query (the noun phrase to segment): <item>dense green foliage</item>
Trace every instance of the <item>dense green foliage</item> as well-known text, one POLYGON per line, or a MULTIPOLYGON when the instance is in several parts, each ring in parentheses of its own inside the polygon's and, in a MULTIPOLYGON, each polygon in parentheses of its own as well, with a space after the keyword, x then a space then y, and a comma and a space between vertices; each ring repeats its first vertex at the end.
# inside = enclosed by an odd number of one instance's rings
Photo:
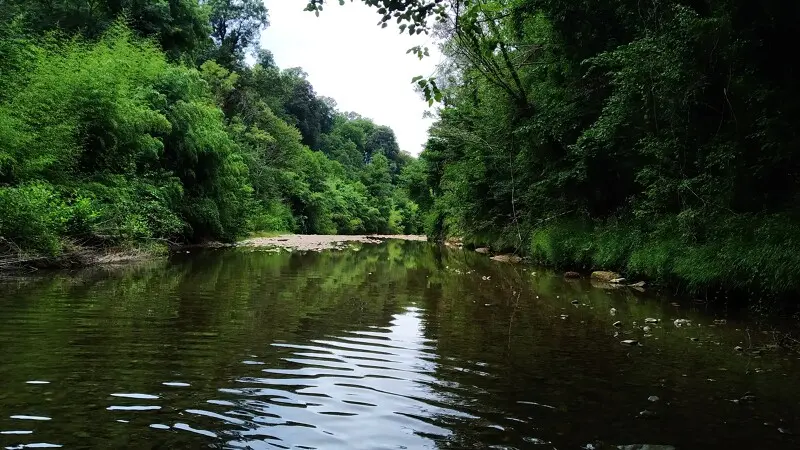
POLYGON ((417 205, 409 199, 402 174, 419 163, 400 151, 392 130, 354 114, 337 112, 333 100, 318 97, 301 69, 279 70, 268 51, 259 50, 254 64, 245 64, 245 57, 257 49, 259 32, 267 23, 267 12, 260 1, 149 0, 130 2, 101 1, 9 2, 0 4, 0 144, 0 249, 21 249, 55 256, 76 245, 103 245, 154 239, 172 241, 232 240, 256 231, 291 231, 318 233, 418 232, 422 228, 417 205))
MULTIPOLYGON (((798 201, 800 186, 798 75, 798 62, 778 50, 796 38, 800 8, 792 2, 701 1, 668 0, 650 1, 472 0, 426 1, 363 0, 379 9, 383 23, 396 20, 403 33, 413 27, 439 37, 446 59, 434 80, 444 99, 422 159, 428 188, 413 195, 418 204, 432 205, 426 225, 433 236, 457 235, 498 248, 515 248, 540 261, 564 267, 617 268, 631 275, 681 283, 691 289, 718 287, 784 292, 796 290, 800 265, 798 201)), ((427 97, 434 93, 428 80, 418 80, 427 97)), ((312 0, 307 8, 312 10, 331 1, 312 0)))

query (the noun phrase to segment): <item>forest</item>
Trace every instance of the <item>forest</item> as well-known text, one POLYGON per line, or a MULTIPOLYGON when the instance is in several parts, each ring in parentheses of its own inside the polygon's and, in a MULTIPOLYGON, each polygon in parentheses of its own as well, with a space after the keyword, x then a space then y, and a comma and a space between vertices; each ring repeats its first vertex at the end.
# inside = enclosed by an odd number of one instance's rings
POLYGON ((136 245, 149 242, 190 243, 210 241, 230 242, 256 232, 339 233, 421 233, 421 211, 409 198, 407 181, 418 161, 400 150, 393 131, 353 112, 337 111, 335 100, 318 96, 301 68, 278 68, 270 52, 259 45, 260 32, 269 25, 267 8, 260 0, 8 0, 0 3, 0 252, 0 265, 16 261, 20 253, 56 257, 84 248, 136 245))
MULTIPOLYGON (((787 1, 701 0, 359 0, 373 8, 385 32, 427 36, 443 55, 436 71, 410 80, 435 110, 436 121, 418 160, 400 150, 392 131, 354 113, 337 111, 335 101, 318 96, 300 68, 280 69, 257 40, 269 17, 261 0, 6 0, 0 8, 0 245, 54 255, 74 247, 152 239, 182 242, 233 241, 250 233, 280 231, 311 233, 424 233, 436 241, 461 236, 467 244, 517 252, 537 263, 573 270, 608 269, 692 291, 735 290, 749 295, 797 293, 800 269, 800 158, 794 155, 800 140, 799 63, 782 50, 796 38, 800 5, 787 1)), ((350 1, 298 0, 298 7, 317 14, 350 1)), ((416 46, 408 50, 424 59, 430 49, 416 46)))
MULTIPOLYGON (((434 237, 463 236, 467 243, 490 246, 494 251, 516 251, 540 263, 571 270, 614 269, 631 278, 654 280, 696 293, 739 292, 755 300, 759 295, 796 294, 800 280, 800 83, 800 62, 783 54, 784 45, 797 39, 800 5, 795 2, 727 0, 463 0, 433 1, 363 0, 377 9, 382 24, 409 34, 427 33, 439 43, 444 61, 433 76, 415 78, 423 95, 439 103, 437 119, 420 160, 427 189, 414 189, 412 197, 426 213, 426 232, 434 237)), ((309 9, 335 2, 312 0, 309 9)))

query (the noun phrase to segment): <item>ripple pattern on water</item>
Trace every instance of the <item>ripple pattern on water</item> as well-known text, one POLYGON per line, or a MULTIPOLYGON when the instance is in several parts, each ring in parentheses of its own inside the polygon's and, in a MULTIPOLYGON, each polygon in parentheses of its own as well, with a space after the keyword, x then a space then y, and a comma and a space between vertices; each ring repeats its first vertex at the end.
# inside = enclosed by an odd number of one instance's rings
MULTIPOLYGON (((447 437, 451 432, 439 424, 439 419, 471 417, 469 413, 453 408, 446 398, 430 386, 438 382, 434 374, 437 364, 431 341, 422 337, 420 314, 413 308, 395 316, 390 326, 383 329, 351 332, 303 343, 275 342, 272 346, 278 357, 278 364, 238 378, 233 386, 220 389, 237 408, 236 412, 247 419, 236 419, 243 428, 232 433, 232 441, 241 444, 256 439, 272 442, 278 446, 295 446, 301 448, 323 448, 334 446, 338 439, 348 442, 349 448, 379 448, 388 443, 409 448, 421 448, 434 445, 435 440, 447 437)), ((192 412, 236 424, 230 416, 199 411, 192 412)))

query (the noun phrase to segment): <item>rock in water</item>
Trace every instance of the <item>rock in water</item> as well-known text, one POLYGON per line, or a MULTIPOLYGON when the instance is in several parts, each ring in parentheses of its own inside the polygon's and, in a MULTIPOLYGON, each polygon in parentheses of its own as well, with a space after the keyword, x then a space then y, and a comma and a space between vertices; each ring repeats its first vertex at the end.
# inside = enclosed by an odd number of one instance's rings
POLYGON ((627 285, 630 287, 637 287, 641 288, 645 286, 645 282, 644 281, 641 281, 627 285))
POLYGON ((622 326, 622 322, 621 321, 617 321, 613 323, 613 326, 617 327, 621 327, 622 326))
POLYGON ((651 318, 646 318, 645 321, 645 323, 658 323, 660 320, 661 319, 651 318))
POLYGON ((607 271, 595 271, 591 273, 591 278, 596 280, 608 282, 612 280, 621 278, 621 275, 615 272, 607 271))
POLYGON ((621 278, 616 278, 609 280, 609 283, 616 284, 621 284, 625 282, 626 280, 625 278, 619 277, 621 278))
POLYGON ((578 272, 570 271, 569 271, 564 273, 564 277, 567 278, 580 278, 580 274, 578 272))
POLYGON ((691 325, 690 321, 686 319, 676 319, 673 323, 675 327, 689 326, 691 325))
POLYGON ((575 305, 576 305, 580 303, 579 300, 575 299, 570 302, 575 305))
POLYGON ((476 247, 475 252, 482 254, 488 254, 490 253, 490 249, 486 247, 480 247, 482 248, 477 248, 476 247))
POLYGON ((490 258, 492 260, 500 262, 514 263, 518 263, 522 261, 522 258, 518 256, 514 255, 497 255, 490 258))
POLYGON ((653 396, 648 397, 648 401, 652 402, 656 402, 660 400, 658 396, 652 395, 653 396))
POLYGON ((638 344, 638 341, 630 339, 626 340, 622 340, 621 343, 621 344, 626 345, 633 346, 638 344))

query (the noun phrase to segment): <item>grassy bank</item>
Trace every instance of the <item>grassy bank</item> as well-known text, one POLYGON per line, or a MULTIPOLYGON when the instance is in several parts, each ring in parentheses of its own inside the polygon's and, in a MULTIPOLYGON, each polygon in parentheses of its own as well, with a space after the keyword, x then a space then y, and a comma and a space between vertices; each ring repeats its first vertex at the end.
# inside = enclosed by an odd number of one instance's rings
POLYGON ((748 295, 788 296, 797 292, 800 285, 800 229, 789 217, 744 215, 736 217, 729 217, 691 232, 675 219, 643 223, 559 221, 540 227, 533 227, 522 230, 510 229, 494 235, 474 236, 466 240, 474 246, 487 245, 496 251, 516 249, 535 263, 561 269, 585 271, 602 269, 618 271, 630 279, 642 279, 688 293, 699 294, 720 290, 748 295))

